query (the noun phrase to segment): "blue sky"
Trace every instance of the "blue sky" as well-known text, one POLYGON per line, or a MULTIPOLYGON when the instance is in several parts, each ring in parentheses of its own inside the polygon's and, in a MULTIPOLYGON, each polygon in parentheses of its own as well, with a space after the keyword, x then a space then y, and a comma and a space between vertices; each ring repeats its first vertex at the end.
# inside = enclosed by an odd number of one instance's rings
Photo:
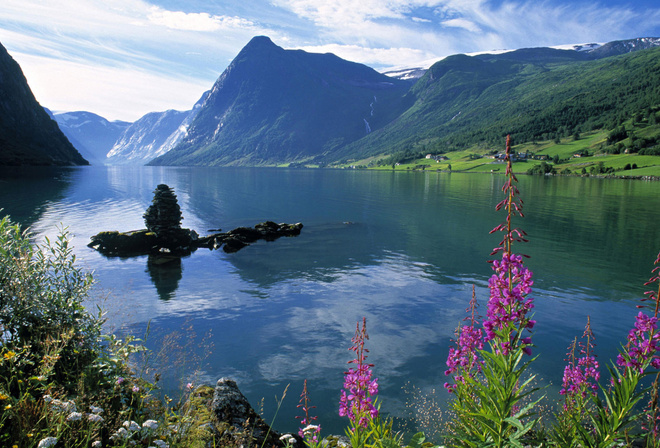
POLYGON ((363 63, 382 71, 388 67, 412 66, 452 54, 504 49, 598 42, 640 37, 660 37, 660 3, 656 0, 614 1, 527 0, 193 0, 0 0, 0 41, 21 66, 38 101, 45 107, 63 111, 86 110, 108 118, 132 121, 149 112, 171 109, 186 110, 209 88, 245 44, 255 35, 267 35, 279 46, 315 52, 332 52, 345 59, 363 63))

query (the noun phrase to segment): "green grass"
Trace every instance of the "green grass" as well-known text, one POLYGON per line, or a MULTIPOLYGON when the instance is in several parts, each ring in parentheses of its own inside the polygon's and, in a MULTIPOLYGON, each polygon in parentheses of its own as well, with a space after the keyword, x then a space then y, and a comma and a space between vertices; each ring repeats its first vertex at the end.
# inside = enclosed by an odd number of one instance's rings
MULTIPOLYGON (((615 171, 614 176, 660 176, 660 156, 655 156, 632 154, 607 154, 603 152, 607 147, 607 139, 609 132, 603 129, 582 134, 576 141, 573 137, 562 138, 558 144, 552 140, 523 143, 512 147, 513 152, 548 156, 546 163, 553 164, 558 173, 580 174, 583 168, 589 173, 590 168, 602 163, 605 168, 612 167, 615 171), (637 164, 637 170, 624 170, 624 166, 637 164), (577 157, 573 155, 587 150, 590 156, 577 157), (554 157, 559 157, 560 163, 555 164, 551 162, 554 157)), ((450 160, 437 162, 425 158, 421 158, 396 166, 395 171, 407 171, 424 169, 434 171, 449 171, 449 165, 454 172, 504 173, 504 164, 488 157, 493 149, 479 145, 466 150, 451 152, 444 154, 450 160)), ((634 125, 629 121, 623 124, 639 138, 652 138, 660 135, 660 125, 634 125)), ((518 173, 525 173, 535 165, 539 164, 543 161, 529 158, 527 161, 513 163, 514 171, 518 173)), ((392 166, 373 166, 386 155, 378 157, 372 157, 355 163, 355 165, 370 166, 371 169, 392 171, 392 166)), ((625 147, 629 147, 631 143, 629 138, 619 142, 625 147)))

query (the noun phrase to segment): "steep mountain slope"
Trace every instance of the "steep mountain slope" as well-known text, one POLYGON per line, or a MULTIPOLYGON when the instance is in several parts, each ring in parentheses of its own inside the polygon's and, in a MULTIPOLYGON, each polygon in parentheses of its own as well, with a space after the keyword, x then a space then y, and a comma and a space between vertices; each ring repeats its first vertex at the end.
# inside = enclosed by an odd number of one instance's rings
POLYGON ((176 146, 187 134, 189 126, 201 109, 202 104, 208 96, 209 92, 205 92, 191 110, 182 112, 173 110, 150 113, 142 117, 128 127, 116 140, 107 153, 106 164, 115 165, 143 165, 153 159, 166 153, 176 146))
POLYGON ((216 82, 208 98, 189 128, 188 134, 174 149, 149 163, 159 165, 270 165, 310 160, 357 139, 387 124, 409 106, 404 95, 410 86, 407 82, 389 78, 364 65, 345 61, 332 54, 312 54, 299 50, 285 50, 277 46, 267 37, 256 37, 247 44, 216 82))
POLYGON ((104 118, 93 113, 83 111, 65 112, 52 114, 52 118, 56 121, 59 127, 68 139, 87 161, 94 165, 103 165, 106 161, 106 156, 122 133, 129 127, 131 123, 122 121, 115 121, 111 122, 104 118))
POLYGON ((87 165, 88 163, 71 144, 60 130, 57 125, 35 99, 19 66, 8 53, 4 47, 0 44, 0 165, 87 165))
POLYGON ((515 141, 520 142, 551 138, 558 133, 563 136, 600 127, 614 128, 620 119, 660 104, 660 48, 656 47, 621 55, 585 61, 581 52, 551 49, 525 49, 497 55, 483 55, 472 57, 458 55, 447 58, 433 65, 409 92, 415 98, 415 104, 388 126, 335 152, 330 158, 343 161, 405 150, 449 151, 481 143, 490 144, 500 141, 505 134, 511 133, 515 141))

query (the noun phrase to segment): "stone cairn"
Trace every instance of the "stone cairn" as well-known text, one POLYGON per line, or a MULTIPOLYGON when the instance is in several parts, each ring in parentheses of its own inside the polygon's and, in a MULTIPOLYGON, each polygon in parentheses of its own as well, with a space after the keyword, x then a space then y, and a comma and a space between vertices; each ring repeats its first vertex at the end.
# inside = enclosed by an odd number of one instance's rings
POLYGON ((154 197, 151 204, 147 209, 143 216, 147 230, 151 231, 160 237, 165 237, 169 234, 178 234, 181 229, 181 222, 183 218, 176 196, 170 187, 165 184, 159 184, 154 191, 154 197))

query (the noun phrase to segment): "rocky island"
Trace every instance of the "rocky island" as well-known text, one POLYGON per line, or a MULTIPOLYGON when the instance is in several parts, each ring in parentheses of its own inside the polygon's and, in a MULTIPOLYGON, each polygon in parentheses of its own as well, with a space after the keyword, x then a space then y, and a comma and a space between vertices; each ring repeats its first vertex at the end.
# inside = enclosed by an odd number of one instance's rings
POLYGON ((303 226, 301 223, 290 224, 267 221, 257 224, 253 227, 241 227, 225 232, 219 232, 200 237, 196 231, 181 227, 182 214, 176 196, 170 187, 164 184, 159 184, 154 192, 154 199, 144 214, 146 228, 127 232, 111 231, 104 231, 92 236, 88 246, 108 256, 126 257, 144 255, 162 255, 187 256, 199 248, 217 249, 221 248, 227 253, 233 253, 259 240, 272 241, 283 236, 298 236, 303 226))

